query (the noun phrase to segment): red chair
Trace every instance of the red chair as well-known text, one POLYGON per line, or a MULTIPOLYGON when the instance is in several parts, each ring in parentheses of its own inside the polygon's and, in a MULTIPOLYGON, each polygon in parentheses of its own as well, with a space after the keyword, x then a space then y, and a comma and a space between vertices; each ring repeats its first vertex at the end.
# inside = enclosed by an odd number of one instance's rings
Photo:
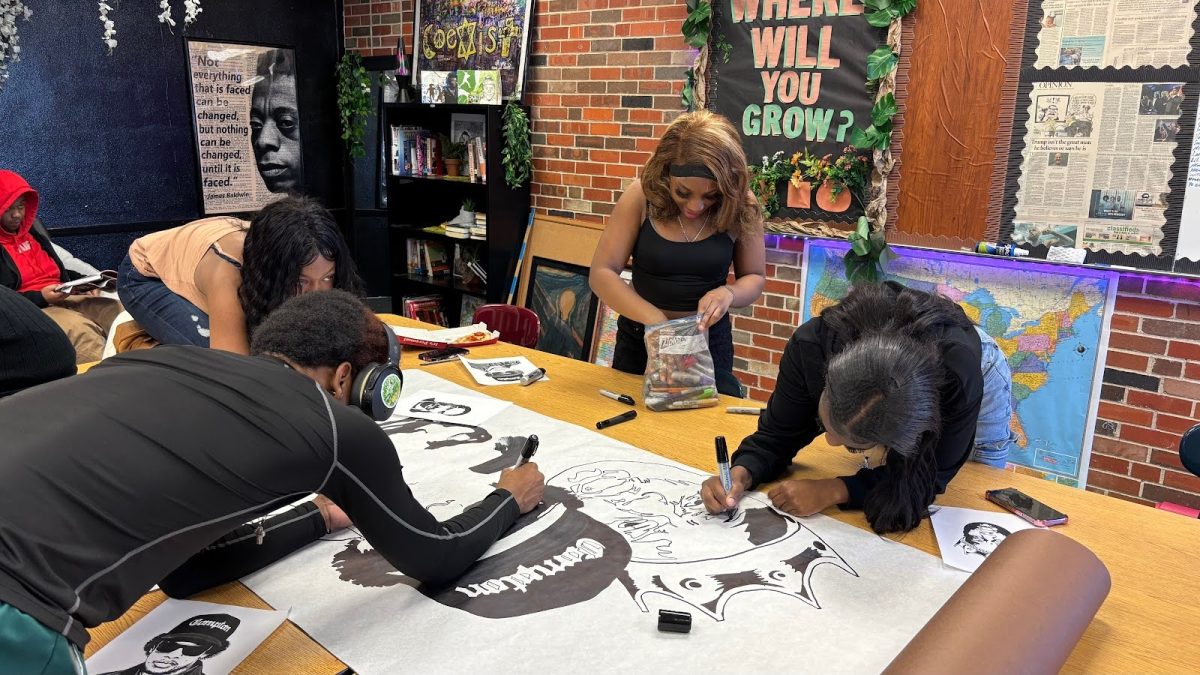
POLYGON ((505 304, 487 304, 476 308, 473 317, 473 323, 485 323, 489 330, 498 331, 503 341, 529 348, 536 348, 540 334, 540 320, 536 313, 527 308, 505 304))

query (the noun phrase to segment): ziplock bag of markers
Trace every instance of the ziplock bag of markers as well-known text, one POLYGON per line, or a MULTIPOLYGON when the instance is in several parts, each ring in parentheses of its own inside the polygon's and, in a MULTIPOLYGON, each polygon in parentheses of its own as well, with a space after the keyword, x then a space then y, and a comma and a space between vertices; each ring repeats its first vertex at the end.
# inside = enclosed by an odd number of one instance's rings
POLYGON ((644 339, 647 353, 647 363, 644 380, 643 394, 645 404, 651 411, 662 411, 710 407, 718 404, 714 367, 705 333, 698 328, 698 316, 690 316, 645 327, 644 339))

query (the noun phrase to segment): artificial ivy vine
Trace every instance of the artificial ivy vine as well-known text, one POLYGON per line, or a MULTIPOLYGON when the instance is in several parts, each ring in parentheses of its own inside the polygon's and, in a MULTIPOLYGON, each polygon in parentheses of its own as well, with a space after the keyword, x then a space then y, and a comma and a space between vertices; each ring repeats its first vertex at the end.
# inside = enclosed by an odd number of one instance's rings
POLYGON ((530 179, 532 170, 532 154, 530 140, 531 136, 528 116, 520 105, 509 102, 502 113, 503 125, 503 143, 501 151, 502 162, 505 170, 505 179, 510 188, 516 189, 522 186, 530 179))
MULTIPOLYGON (((860 149, 885 150, 890 147, 894 117, 898 111, 893 92, 882 93, 879 86, 897 67, 900 55, 889 45, 885 44, 870 54, 867 61, 868 91, 879 92, 871 112, 871 124, 865 129, 855 129, 851 136, 851 144, 860 149)), ((917 0, 864 0, 864 5, 867 10, 866 17, 869 24, 876 27, 887 28, 916 9, 917 0)))
POLYGON ((337 101, 342 130, 341 137, 346 144, 347 152, 351 158, 360 158, 366 155, 365 147, 363 142, 367 121, 371 113, 370 79, 359 55, 353 52, 345 52, 336 68, 337 84, 337 101))
MULTIPOLYGON (((703 72, 707 65, 707 56, 704 49, 709 43, 712 27, 712 7, 711 0, 686 0, 689 13, 682 25, 682 33, 688 46, 699 49, 701 53, 693 67, 686 71, 686 79, 681 96, 684 109, 690 112, 703 107, 703 72)), ((733 48, 724 34, 716 36, 714 46, 721 52, 722 62, 728 63, 733 48)))

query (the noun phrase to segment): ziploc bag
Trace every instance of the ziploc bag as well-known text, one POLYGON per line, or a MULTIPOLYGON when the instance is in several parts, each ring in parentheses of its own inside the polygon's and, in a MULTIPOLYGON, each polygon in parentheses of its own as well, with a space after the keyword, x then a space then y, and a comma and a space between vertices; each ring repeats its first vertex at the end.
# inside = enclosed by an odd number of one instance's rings
POLYGON ((692 409, 718 405, 714 366, 705 333, 698 326, 699 316, 690 316, 645 327, 644 335, 647 357, 643 394, 645 405, 653 411, 692 409))

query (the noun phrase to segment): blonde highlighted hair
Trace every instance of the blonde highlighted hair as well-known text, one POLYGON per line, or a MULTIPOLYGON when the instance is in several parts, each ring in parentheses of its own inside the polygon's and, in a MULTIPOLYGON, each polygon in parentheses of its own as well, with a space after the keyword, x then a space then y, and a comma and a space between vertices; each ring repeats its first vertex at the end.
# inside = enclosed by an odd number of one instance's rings
POLYGON ((713 224, 717 232, 726 232, 735 238, 761 231, 762 213, 758 202, 749 192, 749 175, 745 154, 735 127, 723 116, 704 110, 679 115, 662 137, 654 153, 643 169, 641 183, 648 202, 651 216, 658 219, 668 219, 679 215, 680 211, 671 193, 669 168, 673 165, 698 165, 706 167, 714 177, 720 196, 715 208, 713 224))

